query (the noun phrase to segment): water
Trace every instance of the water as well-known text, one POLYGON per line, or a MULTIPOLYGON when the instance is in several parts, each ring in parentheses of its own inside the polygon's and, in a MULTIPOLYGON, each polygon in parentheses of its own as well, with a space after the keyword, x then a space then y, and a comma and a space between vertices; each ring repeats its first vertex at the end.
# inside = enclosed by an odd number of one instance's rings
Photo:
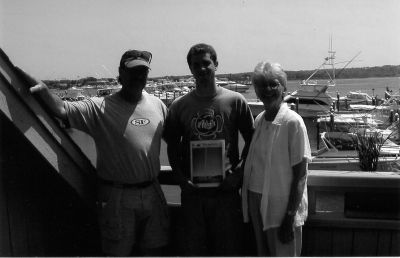
MULTIPOLYGON (((396 94, 400 92, 400 77, 381 77, 377 78, 372 78, 350 79, 336 79, 336 86, 328 90, 328 94, 335 98, 339 92, 340 96, 345 96, 348 92, 353 91, 360 91, 368 94, 372 96, 377 96, 380 98, 384 98, 384 93, 387 87, 391 90, 396 94)), ((288 82, 287 88, 288 92, 292 92, 298 89, 300 82, 299 80, 293 80, 288 82)), ((247 92, 242 94, 248 99, 255 99, 257 98, 253 87, 251 87, 247 92)))

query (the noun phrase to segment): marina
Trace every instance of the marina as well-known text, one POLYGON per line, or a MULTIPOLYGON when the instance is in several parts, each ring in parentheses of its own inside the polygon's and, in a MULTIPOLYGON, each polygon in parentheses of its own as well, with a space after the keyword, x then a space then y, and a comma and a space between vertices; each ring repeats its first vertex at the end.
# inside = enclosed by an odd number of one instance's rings
MULTIPOLYGON (((335 86, 325 93, 332 101, 332 103, 339 103, 339 110, 335 110, 331 113, 327 113, 323 107, 324 112, 318 113, 317 111, 314 115, 306 114, 303 118, 307 127, 312 150, 317 151, 319 147, 320 134, 326 131, 345 131, 352 127, 362 127, 366 125, 378 128, 383 128, 388 126, 388 122, 391 109, 393 118, 398 111, 397 102, 391 100, 385 101, 380 105, 352 104, 344 105, 345 100, 341 97, 338 102, 330 95, 348 96, 356 93, 360 93, 362 88, 366 88, 365 92, 373 92, 377 98, 384 98, 387 88, 398 89, 400 84, 400 79, 396 77, 386 77, 382 78, 342 79, 337 79, 335 86), (334 122, 334 128, 332 128, 332 114, 334 122), (392 103, 386 107, 386 103, 392 103), (320 114, 325 112, 325 116, 320 114), (349 87, 347 90, 345 86, 349 87)), ((145 91, 163 100, 167 106, 176 98, 189 92, 194 86, 193 80, 184 82, 175 82, 151 83, 146 86, 145 91)), ((89 97, 106 95, 118 91, 120 87, 114 85, 109 86, 103 86, 94 88, 82 87, 78 89, 72 89, 67 91, 70 96, 74 96, 79 92, 80 99, 83 96, 89 97)), ((254 117, 258 115, 264 108, 262 102, 256 99, 256 95, 252 86, 248 86, 248 88, 245 92, 241 93, 248 101, 254 117)), ((296 92, 296 87, 305 87, 300 85, 302 81, 298 80, 294 81, 288 81, 288 91, 296 92)), ((170 165, 166 156, 166 148, 165 143, 162 143, 162 150, 161 161, 162 165, 170 165)), ((66 91, 57 91, 55 93, 61 94, 66 91)), ((332 111, 332 106, 330 106, 328 111, 332 111)), ((295 109, 295 102, 291 107, 295 109)), ((368 95, 367 93, 359 94, 360 95, 368 95)))
MULTIPOLYGON (((2 254, 21 256, 100 256, 99 234, 95 218, 94 191, 96 156, 94 143, 89 136, 81 132, 62 128, 46 109, 32 95, 24 94, 26 87, 15 72, 13 67, 4 57, 0 60, 3 76, 0 84, 3 97, 1 102, 2 143, 8 146, 2 153, 2 189, 4 194, 0 194, 2 209, 2 247, 6 246, 2 254), (20 155, 24 156, 24 162, 19 162, 15 157, 20 155)), ((384 120, 377 122, 368 112, 351 111, 334 109, 331 115, 323 117, 304 117, 316 162, 310 162, 308 179, 309 217, 303 229, 303 256, 387 256, 400 254, 398 243, 400 236, 400 212, 398 204, 400 195, 400 177, 397 159, 398 147, 395 143, 396 137, 390 146, 383 146, 378 171, 372 172, 361 171, 354 149, 351 155, 342 153, 332 143, 334 139, 326 137, 326 132, 338 130, 341 118, 344 122, 342 130, 380 128, 390 130, 396 121, 394 113, 389 124, 384 120), (321 152, 317 142, 324 139, 327 152, 321 152)), ((166 155, 166 144, 162 142, 161 160, 162 168, 159 179, 168 202, 172 225, 171 242, 166 253, 169 256, 178 256, 183 237, 180 190, 172 175, 166 155)), ((86 97, 111 94, 119 87, 100 86, 72 90, 78 93, 75 97, 86 97)), ((364 82, 376 82, 373 86, 377 93, 378 85, 393 82, 393 88, 398 87, 398 77, 394 78, 381 78, 361 79, 360 87, 365 87, 364 82)), ((254 256, 254 241, 249 227, 246 227, 246 240, 243 244, 246 256, 254 256)), ((183 91, 162 92, 156 86, 151 94, 170 99, 178 97, 183 91)), ((251 86, 246 92, 242 93, 247 100, 255 99, 254 91, 251 86)), ((297 85, 298 81, 289 81, 289 87, 297 85)), ((355 141, 346 139, 350 146, 355 141)), ((390 135, 391 133, 382 131, 382 135, 390 135)))

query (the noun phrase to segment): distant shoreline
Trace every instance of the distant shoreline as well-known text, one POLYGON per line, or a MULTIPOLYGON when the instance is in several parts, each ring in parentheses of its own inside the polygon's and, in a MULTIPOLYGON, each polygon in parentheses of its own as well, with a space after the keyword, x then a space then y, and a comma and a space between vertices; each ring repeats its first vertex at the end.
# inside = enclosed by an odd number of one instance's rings
MULTIPOLYGON (((385 65, 383 66, 369 67, 351 68, 347 68, 342 70, 339 66, 336 71, 340 73, 337 79, 358 79, 371 78, 394 77, 400 77, 400 65, 385 65)), ((234 81, 241 82, 250 80, 252 72, 244 72, 242 73, 234 73, 216 74, 216 78, 227 78, 234 81)), ((308 78, 314 70, 299 70, 297 71, 286 71, 288 76, 288 80, 304 80, 308 78)), ((166 79, 174 81, 174 80, 185 79, 192 77, 192 75, 164 75, 166 76, 149 77, 149 80, 157 80, 166 79)), ((75 82, 84 80, 88 78, 99 79, 97 80, 103 79, 110 80, 116 78, 109 78, 105 77, 101 78, 95 78, 89 76, 78 79, 54 79, 42 80, 45 82, 55 82, 64 81, 75 82)), ((328 79, 324 74, 324 70, 321 70, 312 78, 317 79, 328 79)))
MULTIPOLYGON (((400 77, 400 65, 386 65, 382 66, 368 67, 351 68, 347 68, 343 69, 340 67, 336 67, 337 74, 336 78, 345 79, 355 79, 389 77, 400 77)), ((245 81, 250 79, 252 72, 245 72, 241 73, 234 73, 216 74, 216 77, 220 78, 223 77, 235 81, 245 81)), ((291 71, 287 70, 288 80, 304 80, 308 78, 315 70, 305 70, 291 71)), ((177 79, 190 78, 192 75, 170 76, 165 76, 153 77, 150 79, 163 79, 167 78, 172 80, 177 79)), ((313 76, 313 79, 327 79, 327 77, 324 69, 321 69, 318 73, 313 76)))

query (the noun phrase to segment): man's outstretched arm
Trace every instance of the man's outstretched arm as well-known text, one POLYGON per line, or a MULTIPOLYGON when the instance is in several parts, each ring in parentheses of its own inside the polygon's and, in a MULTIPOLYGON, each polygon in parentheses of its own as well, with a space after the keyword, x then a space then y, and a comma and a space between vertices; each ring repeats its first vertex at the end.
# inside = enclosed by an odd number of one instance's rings
POLYGON ((51 111, 53 115, 60 119, 64 121, 67 120, 67 116, 63 100, 58 96, 50 91, 50 90, 45 83, 33 77, 26 73, 22 70, 17 67, 16 68, 22 77, 26 80, 30 87, 29 89, 31 93, 40 96, 41 99, 51 111))

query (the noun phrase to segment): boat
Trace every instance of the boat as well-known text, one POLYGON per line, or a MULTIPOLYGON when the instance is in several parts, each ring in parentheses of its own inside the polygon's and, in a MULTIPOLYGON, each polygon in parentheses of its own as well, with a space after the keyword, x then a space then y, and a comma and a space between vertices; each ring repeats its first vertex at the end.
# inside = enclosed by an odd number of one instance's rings
POLYGON ((362 104, 371 105, 372 103, 372 97, 367 94, 360 91, 354 92, 350 91, 346 96, 342 97, 339 98, 341 104, 342 103, 347 103, 347 105, 356 104, 362 104))
POLYGON ((327 94, 327 89, 330 88, 335 87, 336 84, 335 79, 335 66, 334 68, 335 51, 332 51, 332 45, 331 43, 328 52, 329 56, 325 58, 323 63, 305 80, 301 81, 299 89, 284 97, 284 101, 290 104, 293 103, 298 105, 298 113, 303 117, 315 117, 319 115, 327 114, 331 110, 332 104, 334 100, 331 96, 327 94), (328 76, 328 80, 326 81, 317 80, 313 79, 314 75, 322 69, 326 72, 328 76), (331 71, 325 68, 330 67, 331 71))
POLYGON ((330 131, 334 131, 349 132, 356 129, 358 130, 361 128, 372 128, 374 129, 379 128, 383 128, 387 127, 386 120, 380 120, 373 114, 365 112, 364 113, 360 113, 333 113, 332 114, 318 117, 316 121, 318 126, 323 129, 330 129, 330 131))
POLYGON ((385 94, 385 100, 379 105, 386 109, 391 110, 399 110, 400 108, 400 95, 398 94, 393 94, 386 91, 385 94))
POLYGON ((246 92, 249 88, 249 86, 247 85, 242 84, 238 83, 231 83, 233 84, 228 84, 224 86, 221 86, 224 88, 241 93, 242 93, 246 92))
POLYGON ((371 114, 377 119, 384 121, 390 121, 392 122, 396 120, 396 116, 399 117, 400 113, 400 95, 395 95, 388 92, 385 92, 385 99, 380 105, 374 106, 376 105, 357 104, 353 104, 349 105, 349 111, 367 112, 371 114))
POLYGON ((243 93, 247 91, 250 87, 249 85, 241 84, 242 83, 237 83, 234 81, 230 81, 216 80, 216 84, 221 87, 234 91, 241 93, 243 93))

